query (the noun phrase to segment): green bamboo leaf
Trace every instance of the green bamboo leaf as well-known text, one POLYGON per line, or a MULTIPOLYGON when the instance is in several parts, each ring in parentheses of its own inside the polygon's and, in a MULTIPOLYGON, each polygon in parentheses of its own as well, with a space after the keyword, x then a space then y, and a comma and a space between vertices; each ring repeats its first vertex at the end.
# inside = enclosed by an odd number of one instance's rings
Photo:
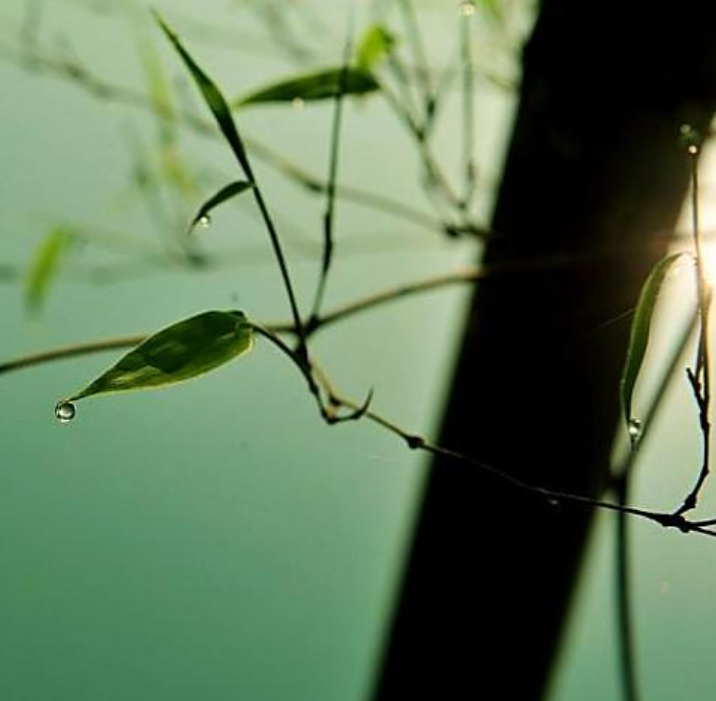
POLYGON ((74 401, 94 395, 159 387, 184 381, 206 373, 251 350, 253 343, 253 327, 241 311, 208 311, 174 324, 152 335, 123 357, 113 366, 84 388, 58 404, 58 418, 60 408, 74 401))
POLYGON ((684 254, 678 253, 664 257, 653 267, 641 290, 638 302, 632 322, 628 349, 620 383, 620 391, 622 407, 627 426, 630 430, 635 420, 632 414, 632 402, 634 389, 647 349, 649 338, 652 318, 659 293, 666 275, 674 262, 684 254))
POLYGON ((220 129, 249 180, 253 181, 252 170, 243 143, 231 114, 228 104, 220 90, 207 74, 202 70, 183 46, 176 33, 168 27, 159 14, 155 12, 155 17, 160 27, 180 56, 195 82, 220 129))
POLYGON ((358 43, 355 53, 355 61, 357 66, 362 69, 368 71, 375 69, 378 64, 389 54, 393 51, 396 41, 395 35, 383 26, 379 24, 374 24, 366 30, 358 43))
POLYGON ((345 78, 342 78, 344 67, 326 69, 298 76, 272 84, 235 100, 232 105, 237 108, 255 104, 271 102, 291 102, 297 99, 307 102, 335 98, 343 86, 343 95, 362 95, 378 90, 379 86, 373 75, 369 71, 362 68, 345 68, 345 78))
POLYGON ((190 225, 190 232, 194 230, 197 225, 203 222, 208 223, 210 212, 218 206, 230 199, 240 194, 253 187, 252 183, 245 181, 235 181, 222 188, 205 202, 201 206, 194 217, 190 225))
POLYGON ((42 306, 52 282, 56 276, 65 253, 75 237, 71 231, 59 226, 48 234, 37 249, 30 266, 25 283, 25 300, 28 308, 33 311, 38 311, 42 306))

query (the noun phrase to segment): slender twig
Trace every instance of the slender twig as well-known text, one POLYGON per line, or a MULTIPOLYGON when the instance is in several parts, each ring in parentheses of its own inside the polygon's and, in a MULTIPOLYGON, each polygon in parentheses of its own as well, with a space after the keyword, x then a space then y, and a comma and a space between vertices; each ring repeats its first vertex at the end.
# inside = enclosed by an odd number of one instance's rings
POLYGON ((418 76, 422 93, 424 116, 428 118, 434 107, 434 101, 430 65, 418 20, 411 0, 400 0, 400 8, 409 43, 413 54, 413 59, 418 69, 418 76))
POLYGON ((386 61, 386 64, 393 81, 397 88, 398 93, 405 110, 411 114, 416 123, 420 122, 419 112, 420 112, 419 106, 415 104, 415 100, 414 91, 411 89, 413 84, 405 66, 395 51, 389 51, 386 61))
MULTIPOLYGON (((427 133, 424 125, 415 118, 399 98, 385 82, 380 82, 380 93, 399 121, 415 141, 425 177, 425 185, 427 193, 433 196, 438 193, 443 201, 451 207, 459 209, 460 205, 460 199, 456 194, 433 155, 430 147, 427 133)), ((435 201, 436 207, 440 211, 440 201, 435 201)))
MULTIPOLYGON (((404 429, 372 409, 363 411, 365 418, 394 434, 404 441, 408 448, 447 458, 459 463, 471 465, 520 490, 545 499, 552 503, 565 502, 592 508, 596 508, 641 518, 658 524, 667 528, 675 528, 685 533, 693 532, 716 538, 716 532, 696 523, 691 522, 680 515, 669 512, 653 511, 620 504, 534 485, 499 469, 474 457, 431 442, 421 436, 404 429)), ((334 404, 359 411, 363 406, 340 394, 328 377, 322 372, 316 372, 318 382, 322 384, 334 404)))
POLYGON ((698 410, 700 428, 702 439, 702 464, 696 482, 677 511, 678 514, 683 514, 695 508, 702 489, 710 472, 710 434, 711 430, 710 415, 711 383, 710 372, 709 317, 711 298, 711 291, 706 274, 701 239, 699 208, 699 191, 698 166, 701 147, 700 141, 694 131, 688 125, 683 132, 687 140, 687 152, 689 157, 691 180, 692 231, 696 257, 696 268, 695 273, 698 298, 700 328, 695 365, 695 369, 687 369, 687 375, 698 410))
POLYGON ((351 27, 344 49, 343 62, 337 91, 335 97, 330 142, 330 152, 326 196, 326 206, 323 217, 323 245, 322 264, 312 309, 309 319, 309 325, 318 318, 325 294, 326 286, 334 252, 334 233, 336 190, 339 151, 344 97, 346 88, 349 65, 352 50, 351 27))
POLYGON ((464 190, 461 208, 465 213, 469 211, 475 192, 476 178, 476 169, 474 157, 474 112, 473 108, 474 96, 474 73, 472 52, 471 31, 473 17, 471 13, 461 12, 460 17, 460 39, 463 80, 462 93, 463 148, 464 190))
POLYGON ((72 344, 36 353, 29 354, 0 363, 0 375, 58 360, 98 353, 107 351, 134 347, 147 338, 148 334, 135 334, 72 344))
MULTIPOLYGON (((616 545, 615 552, 616 558, 615 577, 617 622, 620 668, 624 701, 639 701, 640 697, 637 672, 633 613, 630 570, 631 557, 629 525, 625 511, 619 511, 616 517, 616 545)), ((629 505, 630 474, 625 474, 615 488, 616 503, 623 508, 629 505)))

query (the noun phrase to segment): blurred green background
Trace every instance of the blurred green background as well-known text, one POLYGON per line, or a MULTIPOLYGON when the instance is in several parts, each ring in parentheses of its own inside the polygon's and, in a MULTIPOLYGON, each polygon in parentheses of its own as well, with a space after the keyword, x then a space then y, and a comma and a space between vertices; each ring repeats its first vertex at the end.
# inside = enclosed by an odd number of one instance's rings
MULTIPOLYGON (((379 655, 421 485, 423 461, 394 437, 362 422, 329 428, 321 422, 300 376, 274 349, 261 343, 252 354, 202 379, 164 391, 89 400, 79 405, 77 420, 63 427, 52 418, 53 405, 115 361, 117 352, 69 360, 3 376, 0 382, 0 695, 8 701, 250 699, 254 701, 365 700, 379 655)), ((198 246, 217 264, 194 269, 180 263, 182 228, 205 197, 236 176, 231 156, 221 143, 178 129, 177 153, 194 184, 183 192, 169 186, 147 202, 132 180, 138 164, 156 161, 159 130, 152 116, 106 96, 93 96, 73 82, 50 76, 32 59, 33 46, 57 65, 80 65, 120 89, 148 93, 140 55, 154 55, 164 68, 177 106, 204 114, 185 73, 139 2, 85 0, 5 1, 0 9, 0 163, 0 263, 7 278, 0 289, 0 360, 67 343, 157 329, 204 309, 240 307, 256 320, 286 319, 288 311, 264 231, 247 200, 218 210, 198 246), (22 277, 43 238, 59 223, 84 231, 87 240, 72 247, 40 313, 27 313, 22 277)), ((318 334, 315 350, 343 390, 358 398, 375 389, 374 407, 414 432, 434 435, 459 334, 467 290, 451 288, 376 309, 318 334)), ((303 69, 290 37, 313 52, 308 65, 339 64, 350 13, 360 29, 376 16, 394 24, 398 17, 390 3, 287 1, 268 23, 250 2, 175 0, 157 7, 230 96, 303 69)), ((637 629, 647 699, 708 698, 713 683, 710 591, 716 580, 715 544, 635 522, 637 629)), ((475 242, 455 240, 385 213, 340 200, 337 210, 337 259, 328 290, 328 306, 474 261, 475 242)), ((611 580, 611 517, 603 516, 598 530, 553 695, 554 701, 618 698, 611 580)), ((477 76, 475 121, 479 174, 476 218, 486 222, 516 94, 484 76, 515 78, 519 44, 531 13, 508 2, 497 15, 480 10, 473 19, 477 76)), ((388 194, 428 213, 432 211, 418 180, 414 147, 383 102, 373 98, 347 104, 341 153, 341 182, 388 194)), ((698 460, 697 426, 685 387, 678 387, 645 451, 637 500, 655 507, 676 503, 698 460)), ((308 304, 320 265, 322 197, 307 194, 255 158, 259 177, 288 249, 300 297, 308 304)), ((239 120, 245 133, 321 177, 327 172, 331 107, 327 104, 249 109, 239 120)), ((418 2, 432 62, 444 66, 454 59, 460 13, 456 3, 418 2)), ((461 167, 459 101, 454 90, 447 99, 435 149, 451 176, 461 167)), ((660 336, 668 347, 669 333, 689 274, 679 274, 660 336)))

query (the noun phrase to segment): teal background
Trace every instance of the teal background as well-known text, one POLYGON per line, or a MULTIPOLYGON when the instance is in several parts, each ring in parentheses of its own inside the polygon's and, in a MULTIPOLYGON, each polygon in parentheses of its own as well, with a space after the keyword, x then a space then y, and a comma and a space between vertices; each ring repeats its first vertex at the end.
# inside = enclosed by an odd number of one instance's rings
MULTIPOLYGON (((92 379, 118 356, 111 353, 56 363, 0 377, 0 697, 8 701, 250 699, 254 701, 365 700, 386 627, 423 475, 423 461, 396 438, 365 422, 329 428, 321 422, 299 375, 274 349, 261 343, 252 354, 200 380, 167 390, 83 401, 73 424, 61 427, 52 417, 54 403, 92 379)), ((202 248, 227 262, 216 269, 184 271, 138 265, 135 251, 161 251, 161 234, 129 185, 132 155, 127 133, 138 134, 149 149, 157 137, 154 121, 135 109, 92 97, 77 87, 0 61, 0 262, 24 269, 48 230, 58 222, 81 223, 95 242, 74 251, 39 317, 25 312, 21 283, 0 286, 0 359, 66 343, 153 330, 207 308, 242 307, 253 319, 286 319, 286 303, 264 231, 246 202, 217 211, 202 248), (117 279, 87 282, 86 266, 117 271, 117 279), (129 238, 128 251, 108 249, 103 231, 129 238)), ((434 435, 460 328, 467 292, 453 287, 359 315, 316 337, 316 352, 344 391, 359 399, 374 387, 374 407, 412 431, 434 435)), ((635 523, 637 622, 645 690, 650 700, 708 696, 712 685, 714 543, 635 523)), ((469 242, 453 242, 387 215, 342 202, 338 206, 338 258, 329 287, 328 306, 472 261, 477 251, 469 242)), ((136 56, 137 36, 153 41, 182 101, 202 111, 180 67, 139 4, 67 1, 45 4, 40 38, 58 57, 78 55, 88 67, 119 85, 142 89, 145 81, 136 56)), ((160 6, 198 59, 232 96, 297 68, 273 50, 264 30, 239 3, 183 1, 160 6), (209 42, 189 18, 202 16, 219 42, 209 42)), ((612 518, 600 520, 554 691, 553 701, 618 698, 610 575, 612 518)), ((349 106, 345 118, 340 177, 346 182, 391 194, 429 212, 416 176, 414 151, 383 104, 371 100, 349 106)), ((697 425, 684 388, 680 386, 644 452, 637 501, 654 507, 675 504, 698 463, 697 425)), ((257 171, 289 251, 300 297, 310 301, 319 264, 322 200, 305 195, 256 160, 257 171)), ((331 108, 308 105, 303 111, 265 107, 242 115, 241 128, 317 174, 326 172, 331 108)), ((513 95, 480 80, 475 105, 480 173, 479 211, 485 220, 511 118, 513 95)), ((200 201, 236 175, 232 161, 222 144, 183 133, 180 151, 197 176, 201 191, 196 201, 170 201, 179 231, 200 201)), ((454 4, 420 3, 435 62, 453 57, 458 15, 454 4)), ((340 60, 349 2, 308 3, 322 16, 331 33, 310 35, 326 65, 340 60)), ((515 52, 478 12, 478 62, 491 70, 514 71, 515 52)), ((451 98, 436 150, 452 175, 460 164, 459 102, 451 98)), ((27 2, 8 0, 0 8, 2 47, 18 39, 27 2)), ((509 36, 519 36, 527 20, 516 10, 509 36)), ((367 2, 352 6, 359 27, 370 13, 367 2)), ((664 314, 663 347, 679 303, 664 314)), ((674 282, 674 298, 686 296, 686 272, 674 282)))

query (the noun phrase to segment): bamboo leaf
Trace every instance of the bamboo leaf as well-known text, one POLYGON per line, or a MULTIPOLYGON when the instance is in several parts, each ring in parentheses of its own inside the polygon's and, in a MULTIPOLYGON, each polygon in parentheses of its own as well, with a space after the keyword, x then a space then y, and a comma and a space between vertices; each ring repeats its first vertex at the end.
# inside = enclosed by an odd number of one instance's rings
POLYGON ((65 228, 56 228, 47 235, 36 251, 27 274, 25 286, 25 301, 30 310, 37 311, 41 308, 52 282, 58 271, 63 257, 68 247, 74 239, 74 234, 65 228))
POLYGON ((253 173, 242 141, 230 111, 228 104, 220 90, 208 75, 199 66, 183 46, 178 36, 166 24, 158 13, 154 13, 157 22, 164 33, 179 54, 195 82, 220 129, 249 180, 253 182, 253 173))
POLYGON ((667 273, 675 261, 684 254, 678 253, 664 257, 653 267, 641 290, 631 327, 629 345, 620 383, 620 391, 622 407, 627 425, 629 428, 634 420, 632 413, 632 402, 635 385, 647 350, 652 319, 658 296, 667 273))
POLYGON ((241 311, 208 311, 174 324, 152 335, 123 357, 113 366, 83 389, 59 403, 58 408, 80 399, 94 395, 159 387, 177 383, 202 375, 251 350, 253 343, 253 327, 241 311))
POLYGON ((227 185, 221 189, 200 206, 190 225, 190 232, 194 230, 196 226, 203 221, 207 221, 211 211, 228 200, 240 194, 253 187, 253 184, 247 181, 236 181, 227 185))
POLYGON ((260 103, 279 102, 291 102, 297 99, 307 102, 335 98, 343 85, 343 95, 362 95, 378 90, 379 86, 372 74, 367 69, 354 67, 345 69, 345 77, 343 78, 344 69, 340 67, 326 69, 298 76, 272 84, 237 99, 232 103, 234 107, 243 107, 260 103))
POLYGON ((355 54, 355 61, 357 66, 363 70, 370 71, 374 69, 387 55, 391 53, 395 45, 396 41, 395 35, 383 26, 379 24, 374 24, 366 30, 358 43, 355 54))

